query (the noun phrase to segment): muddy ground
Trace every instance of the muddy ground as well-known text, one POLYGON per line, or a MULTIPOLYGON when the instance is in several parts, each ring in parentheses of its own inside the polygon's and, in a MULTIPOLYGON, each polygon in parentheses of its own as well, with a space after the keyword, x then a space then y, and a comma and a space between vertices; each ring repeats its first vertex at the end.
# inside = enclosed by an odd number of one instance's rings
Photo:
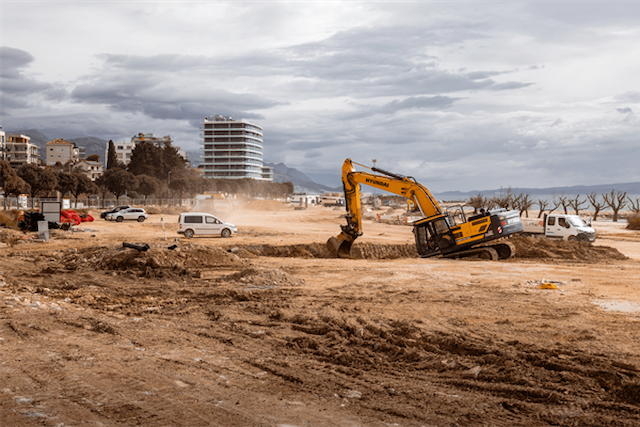
POLYGON ((364 221, 365 234, 354 246, 354 260, 328 258, 323 245, 328 237, 338 234, 342 211, 326 208, 294 209, 265 207, 220 215, 238 225, 240 234, 232 238, 200 237, 188 240, 176 235, 177 214, 153 214, 146 223, 85 223, 75 231, 55 231, 49 243, 34 243, 23 234, 2 230, 0 239, 11 244, 0 250, 0 426, 140 425, 145 426, 544 426, 640 425, 640 232, 630 232, 614 224, 595 224, 600 238, 596 245, 513 238, 518 254, 515 259, 494 262, 415 258, 410 227, 364 221), (146 253, 122 247, 122 241, 151 245, 146 253))

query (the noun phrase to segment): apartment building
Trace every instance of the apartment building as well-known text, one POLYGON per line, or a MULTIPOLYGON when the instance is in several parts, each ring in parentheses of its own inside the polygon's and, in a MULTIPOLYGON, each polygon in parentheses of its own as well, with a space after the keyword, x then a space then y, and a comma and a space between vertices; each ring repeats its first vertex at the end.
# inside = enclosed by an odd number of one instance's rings
POLYGON ((74 170, 82 173, 86 176, 94 182, 98 177, 102 175, 103 171, 103 167, 102 163, 94 161, 89 161, 84 159, 79 161, 73 166, 74 170))
POLYGON ((30 137, 23 134, 5 134, 5 158, 10 163, 11 167, 15 169, 25 164, 37 164, 40 162, 38 146, 30 142, 30 137))
POLYGON ((263 160, 263 129, 259 126, 245 120, 236 120, 231 116, 213 115, 205 118, 201 125, 201 143, 203 150, 203 161, 200 166, 206 178, 224 178, 231 179, 252 178, 258 180, 269 180, 269 171, 264 171, 263 160))
POLYGON ((59 162, 64 165, 69 161, 73 163, 77 162, 79 158, 79 151, 75 144, 59 138, 45 144, 46 156, 46 166, 52 166, 59 162))

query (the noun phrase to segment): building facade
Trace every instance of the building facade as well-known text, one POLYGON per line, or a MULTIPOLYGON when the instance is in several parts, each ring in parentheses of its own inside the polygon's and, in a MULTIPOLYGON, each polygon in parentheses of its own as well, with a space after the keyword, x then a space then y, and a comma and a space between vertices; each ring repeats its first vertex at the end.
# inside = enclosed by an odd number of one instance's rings
POLYGON ((56 139, 46 143, 46 157, 45 161, 47 166, 52 166, 59 162, 64 165, 68 162, 74 163, 78 161, 78 156, 79 152, 75 144, 64 140, 65 139, 56 139))
POLYGON ((206 117, 201 124, 201 143, 204 154, 202 155, 203 161, 199 166, 206 178, 222 178, 231 179, 252 178, 258 180, 267 180, 263 173, 263 131, 261 127, 244 120, 236 120, 232 117, 219 115, 206 117))
POLYGON ((7 156, 6 149, 6 133, 3 131, 1 125, 0 127, 0 160, 5 160, 7 159, 6 154, 7 156))
POLYGON ((86 176, 94 182, 98 177, 102 175, 103 171, 103 167, 102 163, 94 161, 89 161, 84 159, 79 161, 73 166, 74 170, 82 173, 86 176))
POLYGON ((30 143, 30 137, 23 134, 5 134, 5 153, 6 159, 14 169, 26 164, 40 164, 39 152, 39 148, 37 145, 30 143))

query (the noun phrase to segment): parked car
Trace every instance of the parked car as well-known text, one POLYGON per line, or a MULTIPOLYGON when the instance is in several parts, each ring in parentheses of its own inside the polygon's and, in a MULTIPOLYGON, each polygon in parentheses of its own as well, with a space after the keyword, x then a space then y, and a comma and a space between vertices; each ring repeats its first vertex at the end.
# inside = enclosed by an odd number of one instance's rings
POLYGON ((219 235, 225 238, 230 237, 235 234, 237 234, 237 229, 235 225, 224 222, 209 213, 189 212, 187 213, 181 213, 179 217, 179 222, 178 233, 190 238, 196 235, 219 235))
POLYGON ((139 222, 144 222, 148 218, 148 214, 144 209, 140 208, 126 208, 128 209, 123 209, 116 212, 110 213, 106 215, 105 220, 121 222, 125 220, 136 220, 139 222))
POLYGON ((117 212, 124 209, 128 209, 131 207, 127 205, 123 205, 125 206, 116 206, 109 210, 101 212, 100 214, 100 218, 105 219, 108 214, 117 212))

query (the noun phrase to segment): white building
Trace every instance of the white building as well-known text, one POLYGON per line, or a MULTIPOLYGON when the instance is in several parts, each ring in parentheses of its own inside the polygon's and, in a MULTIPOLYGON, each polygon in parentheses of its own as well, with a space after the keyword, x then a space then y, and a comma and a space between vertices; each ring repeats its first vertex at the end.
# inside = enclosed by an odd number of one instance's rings
POLYGON ((273 172, 264 169, 263 162, 263 131, 261 127, 245 120, 236 120, 232 117, 216 115, 206 117, 201 124, 201 135, 204 154, 202 156, 204 161, 199 165, 206 178, 222 178, 231 179, 252 178, 258 180, 272 180, 273 172))
POLYGON ((2 130, 2 126, 0 126, 0 160, 5 160, 7 159, 6 154, 6 148, 7 150, 6 143, 6 135, 4 131, 2 130))
POLYGON ((78 150, 75 144, 59 138, 46 143, 45 147, 46 153, 46 157, 45 161, 47 166, 52 166, 59 162, 63 165, 70 161, 74 163, 78 161, 78 150))
POLYGON ((94 161, 89 161, 84 159, 79 161, 73 166, 74 170, 82 173, 90 179, 94 181, 103 174, 103 168, 102 163, 94 161))

